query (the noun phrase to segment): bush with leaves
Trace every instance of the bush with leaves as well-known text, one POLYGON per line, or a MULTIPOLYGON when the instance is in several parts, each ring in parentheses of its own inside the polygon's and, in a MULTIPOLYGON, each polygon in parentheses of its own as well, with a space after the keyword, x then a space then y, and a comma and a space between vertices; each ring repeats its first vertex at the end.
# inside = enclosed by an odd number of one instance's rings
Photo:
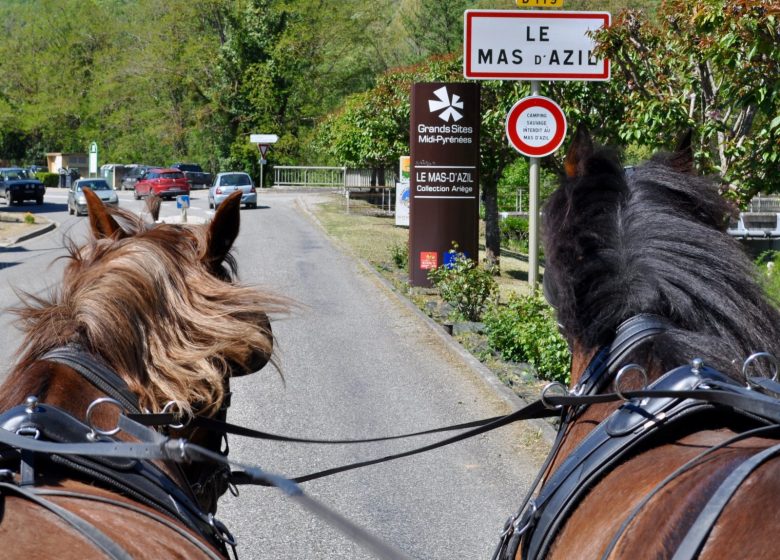
POLYGON ((452 258, 449 262, 430 271, 428 276, 438 290, 442 299, 454 307, 457 317, 470 321, 479 321, 487 304, 497 297, 498 287, 491 273, 480 266, 473 260, 455 248, 449 251, 452 258))
POLYGON ((484 319, 490 347, 499 353, 503 359, 518 362, 525 362, 532 365, 540 378, 569 384, 570 376, 569 368, 570 362, 570 355, 567 344, 558 331, 552 308, 539 296, 514 296, 504 305, 492 305, 485 314, 484 319))
POLYGON ((528 252, 529 233, 528 226, 528 219, 517 216, 509 216, 499 221, 499 226, 501 234, 501 242, 502 246, 525 253, 528 252))
POLYGON ((390 248, 391 257, 396 267, 403 270, 408 270, 408 262, 409 252, 407 243, 395 243, 390 248))

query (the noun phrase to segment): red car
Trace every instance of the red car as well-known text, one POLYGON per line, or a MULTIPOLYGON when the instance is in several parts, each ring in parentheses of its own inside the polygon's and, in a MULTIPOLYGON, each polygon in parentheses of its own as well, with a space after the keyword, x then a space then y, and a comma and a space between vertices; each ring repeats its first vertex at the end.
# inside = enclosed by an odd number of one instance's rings
POLYGON ((137 200, 142 197, 154 194, 164 199, 171 199, 180 195, 189 195, 190 191, 190 186, 183 172, 177 169, 169 168, 151 168, 137 181, 134 187, 134 198, 137 200))

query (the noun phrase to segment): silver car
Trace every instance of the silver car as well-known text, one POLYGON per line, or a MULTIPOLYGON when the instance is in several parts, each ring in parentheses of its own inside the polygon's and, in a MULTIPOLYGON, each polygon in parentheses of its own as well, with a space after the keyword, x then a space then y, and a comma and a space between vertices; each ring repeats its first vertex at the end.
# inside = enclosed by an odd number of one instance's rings
POLYGON ((67 206, 69 214, 74 214, 78 216, 87 214, 87 203, 82 189, 86 187, 90 189, 102 200, 105 205, 116 207, 118 206, 118 196, 116 192, 104 179, 92 178, 83 178, 75 181, 71 186, 68 192, 67 206))
POLYGON ((251 178, 247 173, 241 172, 224 172, 216 175, 213 185, 209 189, 208 196, 209 208, 216 208, 231 194, 237 190, 243 191, 241 202, 247 208, 257 208, 257 193, 251 178))

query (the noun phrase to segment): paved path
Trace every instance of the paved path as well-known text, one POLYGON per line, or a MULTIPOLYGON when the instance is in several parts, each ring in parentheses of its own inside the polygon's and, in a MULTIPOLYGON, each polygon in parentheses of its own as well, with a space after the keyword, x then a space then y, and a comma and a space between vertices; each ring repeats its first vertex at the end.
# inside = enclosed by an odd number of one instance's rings
MULTIPOLYGON (((274 322, 284 377, 268 371, 236 383, 231 419, 269 431, 325 437, 363 437, 407 432, 506 413, 511 407, 413 311, 388 292, 375 276, 336 248, 316 225, 296 208, 302 195, 276 194, 263 196, 260 209, 242 214, 242 232, 237 245, 242 279, 266 285, 300 302, 302 307, 289 318, 274 322)), ((416 558, 488 558, 506 516, 516 508, 539 463, 520 445, 529 439, 529 429, 513 427, 430 453, 306 483, 305 490, 416 558)), ((369 558, 353 544, 268 489, 244 489, 240 498, 225 498, 220 514, 240 538, 242 558, 369 558)), ((378 457, 435 440, 431 437, 415 441, 328 448, 233 441, 231 447, 234 456, 292 476, 366 458, 378 457)))

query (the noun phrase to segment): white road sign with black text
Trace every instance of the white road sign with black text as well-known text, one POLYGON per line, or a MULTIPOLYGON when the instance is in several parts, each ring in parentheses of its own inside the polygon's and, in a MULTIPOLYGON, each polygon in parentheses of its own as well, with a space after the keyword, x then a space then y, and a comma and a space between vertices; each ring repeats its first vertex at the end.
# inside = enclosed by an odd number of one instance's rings
POLYGON ((596 44, 591 32, 610 25, 610 13, 603 12, 485 10, 466 10, 464 14, 464 77, 471 79, 578 80, 607 80, 611 77, 609 60, 599 58, 594 52, 596 44))

